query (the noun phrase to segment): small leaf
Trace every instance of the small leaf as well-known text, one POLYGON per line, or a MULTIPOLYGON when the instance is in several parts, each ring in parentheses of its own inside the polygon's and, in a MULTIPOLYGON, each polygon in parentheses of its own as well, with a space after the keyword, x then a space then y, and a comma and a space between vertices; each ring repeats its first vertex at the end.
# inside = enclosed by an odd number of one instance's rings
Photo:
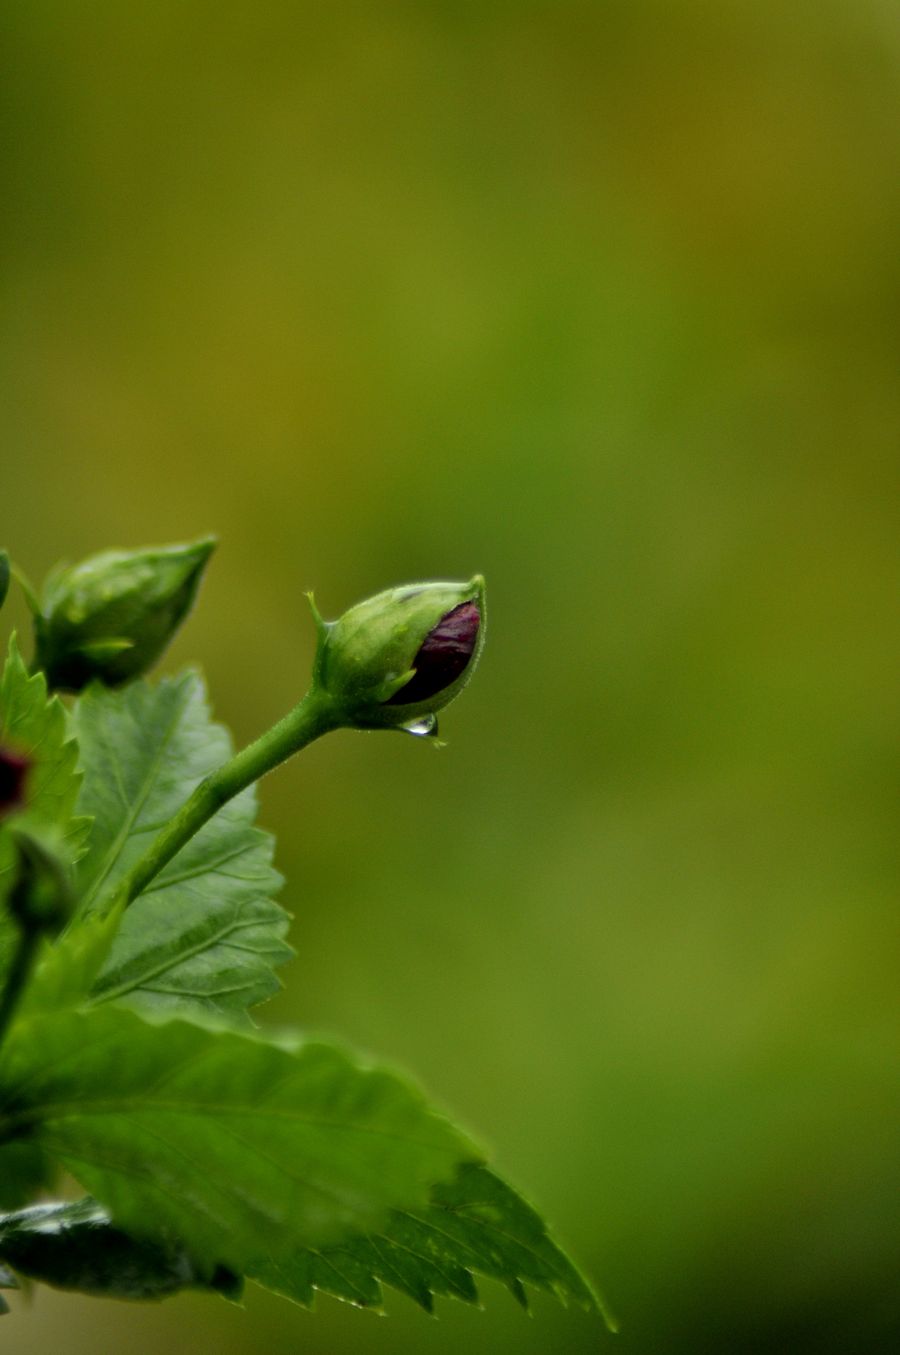
MULTIPOLYGON (((109 959, 96 987, 96 1001, 126 998, 139 1007, 243 1017, 246 1008, 267 999, 280 986, 273 970, 293 954, 284 940, 289 916, 270 898, 283 882, 272 866, 273 838, 253 826, 256 809, 255 791, 251 788, 226 805, 176 856, 125 913, 109 959)), ((210 721, 202 682, 198 674, 188 673, 153 686, 139 681, 118 692, 93 686, 75 704, 74 717, 85 775, 80 807, 96 818, 89 851, 78 867, 85 909, 101 909, 122 873, 130 867, 203 778, 232 754, 228 732, 210 721)))
POLYGON ((58 827, 63 833, 76 855, 90 826, 88 820, 74 817, 81 778, 77 768, 78 750, 69 730, 65 708, 57 697, 48 698, 46 682, 41 672, 29 677, 14 635, 10 638, 8 655, 0 682, 0 741, 25 755, 31 763, 26 786, 26 812, 37 821, 58 827))
MULTIPOLYGON (((233 1300, 240 1299, 242 1279, 222 1266, 199 1264, 183 1247, 173 1241, 136 1239, 114 1226, 104 1208, 88 1198, 72 1203, 44 1204, 0 1217, 0 1256, 26 1277, 61 1288, 101 1297, 137 1300, 160 1299, 186 1288, 214 1290, 233 1300)), ((12 1283, 6 1287, 18 1287, 14 1276, 2 1268, 12 1283)))
MULTIPOLYGON (((81 778, 77 768, 78 750, 69 730, 65 709, 57 697, 48 698, 45 678, 39 673, 29 677, 14 635, 10 638, 8 655, 0 681, 0 743, 16 750, 30 762, 25 782, 24 807, 15 815, 18 823, 57 830, 65 856, 74 861, 81 852, 90 824, 90 819, 74 815, 81 778)), ((8 822, 0 828, 0 905, 5 898, 11 883, 17 858, 8 822)), ((4 971, 16 931, 5 910, 0 907, 0 971, 4 971)))
POLYGON ((315 1289, 359 1306, 381 1307, 381 1283, 402 1291, 430 1313, 435 1295, 451 1296, 473 1304, 478 1301, 475 1273, 502 1281, 521 1305, 527 1306, 525 1283, 603 1315, 611 1330, 615 1326, 593 1289, 549 1235, 539 1215, 509 1187, 483 1165, 463 1164, 451 1181, 434 1187, 427 1207, 391 1211, 386 1226, 377 1234, 350 1239, 336 1247, 300 1252, 283 1262, 250 1269, 249 1278, 308 1307, 313 1303, 315 1289))
POLYGON ((270 1258, 278 1264, 302 1247, 334 1244, 350 1234, 380 1227, 390 1208, 424 1204, 432 1181, 450 1178, 459 1162, 477 1156, 470 1144, 403 1082, 389 1072, 359 1067, 330 1045, 308 1043, 295 1048, 228 1030, 213 1031, 180 1020, 150 1021, 124 1007, 112 1006, 22 1018, 13 1025, 0 1057, 0 1142, 31 1141, 55 1157, 107 1208, 117 1225, 136 1236, 175 1235, 192 1252, 241 1272, 270 1258))

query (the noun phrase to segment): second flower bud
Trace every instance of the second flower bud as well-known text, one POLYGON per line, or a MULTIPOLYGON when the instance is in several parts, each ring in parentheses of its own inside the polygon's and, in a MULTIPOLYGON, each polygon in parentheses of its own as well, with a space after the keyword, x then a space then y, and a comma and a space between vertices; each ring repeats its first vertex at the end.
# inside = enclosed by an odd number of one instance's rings
POLYGON ((335 622, 325 623, 314 609, 320 637, 314 672, 314 684, 330 696, 344 724, 359 728, 418 728, 415 732, 430 733, 436 730, 436 713, 456 697, 470 678, 484 639, 484 579, 477 575, 467 583, 435 582, 392 588, 352 608, 335 622))

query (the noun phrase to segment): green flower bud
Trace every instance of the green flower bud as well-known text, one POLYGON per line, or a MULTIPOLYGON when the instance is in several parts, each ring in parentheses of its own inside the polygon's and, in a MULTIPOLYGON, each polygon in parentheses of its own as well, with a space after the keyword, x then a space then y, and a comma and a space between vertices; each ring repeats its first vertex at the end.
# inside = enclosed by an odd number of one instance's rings
POLYGON ((111 550, 100 553, 76 565, 60 567, 47 581, 40 617, 36 618, 37 665, 45 671, 50 688, 78 691, 94 678, 108 685, 117 685, 144 674, 160 656, 192 605, 206 563, 215 545, 214 538, 205 538, 195 543, 134 551, 111 550))
POLYGON ((8 591, 11 573, 8 553, 4 550, 0 550, 0 608, 3 605, 8 591))
POLYGON ((453 700, 468 682, 480 652, 484 630, 484 579, 478 575, 468 583, 440 582, 410 585, 388 590, 350 609, 337 622, 327 623, 320 618, 310 598, 320 635, 313 684, 329 694, 344 725, 367 729, 402 728, 418 734, 437 734, 436 712, 453 700))

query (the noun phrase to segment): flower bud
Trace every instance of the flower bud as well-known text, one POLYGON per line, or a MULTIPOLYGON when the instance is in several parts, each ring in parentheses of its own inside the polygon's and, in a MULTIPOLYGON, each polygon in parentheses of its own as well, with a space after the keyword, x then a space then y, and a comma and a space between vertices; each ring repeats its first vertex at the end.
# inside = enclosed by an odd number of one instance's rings
POLYGON ((4 602, 8 591, 11 573, 9 556, 5 550, 0 550, 0 608, 2 608, 4 602))
POLYGON ((320 633, 313 683, 330 695, 344 724, 360 728, 403 728, 415 733, 436 733, 436 712, 452 701, 469 680, 481 648, 484 625, 484 579, 478 575, 468 583, 434 582, 390 589, 350 609, 336 622, 324 623, 313 608, 320 633))
POLYGON ((30 760, 24 756, 17 754, 6 748, 0 747, 0 819, 24 806, 25 800, 25 785, 26 777, 31 765, 30 760))
POLYGON ((110 550, 94 556, 74 566, 60 568, 48 579, 43 602, 43 615, 36 619, 37 664, 46 672, 49 687, 78 691, 94 678, 108 685, 118 685, 145 673, 159 657, 191 607, 204 567, 216 543, 211 537, 190 544, 135 551, 110 550))

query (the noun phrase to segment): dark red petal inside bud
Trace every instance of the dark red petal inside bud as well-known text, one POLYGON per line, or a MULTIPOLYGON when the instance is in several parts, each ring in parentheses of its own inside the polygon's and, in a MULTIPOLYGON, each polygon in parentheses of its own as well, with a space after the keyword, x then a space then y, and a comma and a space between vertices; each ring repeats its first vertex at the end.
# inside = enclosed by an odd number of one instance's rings
POLYGON ((0 818, 24 804, 24 788, 25 778, 31 764, 28 759, 0 747, 0 818))
POLYGON ((475 648, 480 622, 480 614, 476 602, 465 602, 454 608, 443 617, 425 638, 413 662, 415 673, 408 683, 383 704, 412 704, 428 700, 443 690, 457 679, 466 667, 475 648))

